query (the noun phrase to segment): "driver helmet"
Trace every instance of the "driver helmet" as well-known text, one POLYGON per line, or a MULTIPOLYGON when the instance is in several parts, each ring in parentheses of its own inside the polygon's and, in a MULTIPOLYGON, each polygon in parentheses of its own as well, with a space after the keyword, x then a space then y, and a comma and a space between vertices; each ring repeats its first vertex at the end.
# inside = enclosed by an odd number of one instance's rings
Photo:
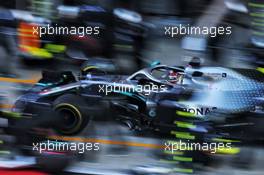
POLYGON ((170 83, 174 83, 174 84, 178 82, 180 78, 180 74, 172 70, 169 71, 169 77, 168 75, 169 81, 170 83))

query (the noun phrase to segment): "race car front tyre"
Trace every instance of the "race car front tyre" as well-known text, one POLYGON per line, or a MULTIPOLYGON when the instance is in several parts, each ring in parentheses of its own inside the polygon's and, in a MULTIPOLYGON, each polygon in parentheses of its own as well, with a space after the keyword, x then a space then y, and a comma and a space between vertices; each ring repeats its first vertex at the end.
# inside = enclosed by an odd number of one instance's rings
POLYGON ((71 94, 66 94, 61 96, 56 99, 53 105, 54 109, 57 113, 60 118, 61 116, 61 121, 56 129, 58 133, 65 135, 72 135, 77 134, 83 130, 88 123, 90 118, 84 111, 85 105, 86 105, 84 101, 79 96, 71 94))
POLYGON ((73 162, 74 156, 72 156, 65 154, 58 154, 47 153, 43 154, 39 154, 36 158, 36 164, 37 168, 41 168, 39 169, 41 170, 48 173, 61 173, 66 168, 73 162))

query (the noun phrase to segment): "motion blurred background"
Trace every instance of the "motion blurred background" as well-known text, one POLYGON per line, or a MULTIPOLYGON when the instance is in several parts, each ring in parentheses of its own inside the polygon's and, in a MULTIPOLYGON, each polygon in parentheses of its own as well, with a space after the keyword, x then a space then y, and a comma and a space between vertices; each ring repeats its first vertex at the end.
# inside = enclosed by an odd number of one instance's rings
MULTIPOLYGON (((42 69, 55 70, 71 70, 77 74, 80 67, 85 60, 109 60, 120 74, 129 74, 158 60, 163 64, 174 65, 186 65, 194 57, 200 57, 203 65, 249 68, 256 68, 264 66, 263 56, 264 52, 264 0, 191 0, 187 1, 181 0, 136 0, 9 0, 0 2, 0 90, 2 107, 2 111, 9 111, 16 98, 32 86, 34 82, 40 78, 42 69), (101 32, 99 36, 88 36, 81 38, 74 36, 54 36, 48 35, 41 38, 32 34, 34 26, 41 26, 46 24, 68 26, 100 26, 101 32), (164 26, 179 26, 180 24, 194 26, 216 26, 223 25, 232 27, 232 35, 221 35, 214 38, 206 36, 197 36, 185 35, 172 38, 165 35, 164 26)), ((159 174, 166 174, 166 171, 159 166, 167 167, 166 163, 159 162, 164 155, 155 150, 137 147, 127 148, 123 151, 112 151, 112 145, 108 145, 96 155, 84 155, 81 160, 69 166, 64 173, 71 172, 93 174, 133 174, 138 166, 145 166, 151 169, 159 167, 159 174)), ((211 163, 206 166, 197 165, 197 174, 263 174, 264 153, 262 147, 251 145, 242 148, 239 155, 215 156, 211 163)), ((99 127, 103 124, 99 124, 94 131, 85 130, 79 137, 87 137, 93 135, 103 139, 122 140, 155 144, 161 144, 164 139, 149 135, 148 137, 136 134, 120 126, 110 123, 109 128, 99 127)), ((3 156, 0 167, 4 167, 6 157, 18 162, 15 153, 11 151, 12 156, 3 156)))

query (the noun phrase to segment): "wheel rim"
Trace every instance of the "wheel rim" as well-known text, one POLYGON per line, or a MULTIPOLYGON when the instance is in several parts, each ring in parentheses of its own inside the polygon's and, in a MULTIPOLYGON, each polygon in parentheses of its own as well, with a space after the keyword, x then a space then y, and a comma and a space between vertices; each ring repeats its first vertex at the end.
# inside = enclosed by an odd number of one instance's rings
POLYGON ((63 128, 68 129, 74 128, 74 126, 78 123, 78 119, 75 113, 71 110, 66 108, 61 108, 63 109, 59 109, 58 112, 61 117, 62 115, 63 121, 62 119, 63 128))
POLYGON ((62 119, 61 125, 59 129, 59 132, 66 134, 70 134, 77 131, 80 127, 82 122, 82 116, 80 112, 76 107, 69 104, 60 104, 62 105, 58 105, 55 109, 56 111, 62 119))

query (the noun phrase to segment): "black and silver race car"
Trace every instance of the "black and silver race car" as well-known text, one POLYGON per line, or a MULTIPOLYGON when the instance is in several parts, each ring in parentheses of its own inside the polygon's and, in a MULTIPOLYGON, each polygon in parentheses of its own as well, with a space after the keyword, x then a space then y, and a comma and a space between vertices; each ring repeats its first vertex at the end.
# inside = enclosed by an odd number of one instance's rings
POLYGON ((177 127, 204 132, 208 132, 205 123, 212 122, 221 128, 242 126, 254 128, 256 121, 249 121, 250 116, 259 120, 263 118, 264 96, 264 75, 262 70, 244 69, 216 67, 203 67, 194 64, 183 67, 160 65, 155 65, 141 70, 129 76, 117 75, 109 75, 95 66, 88 66, 82 69, 82 74, 78 77, 74 76, 71 72, 43 72, 43 78, 27 93, 21 96, 16 102, 13 111, 35 116, 31 109, 33 105, 45 105, 50 107, 63 116, 64 121, 57 130, 61 133, 67 135, 72 135, 80 132, 87 124, 91 120, 110 120, 115 119, 124 122, 132 128, 147 129, 164 133, 169 133, 177 127), (186 121, 191 121, 192 125, 186 124, 186 121))

